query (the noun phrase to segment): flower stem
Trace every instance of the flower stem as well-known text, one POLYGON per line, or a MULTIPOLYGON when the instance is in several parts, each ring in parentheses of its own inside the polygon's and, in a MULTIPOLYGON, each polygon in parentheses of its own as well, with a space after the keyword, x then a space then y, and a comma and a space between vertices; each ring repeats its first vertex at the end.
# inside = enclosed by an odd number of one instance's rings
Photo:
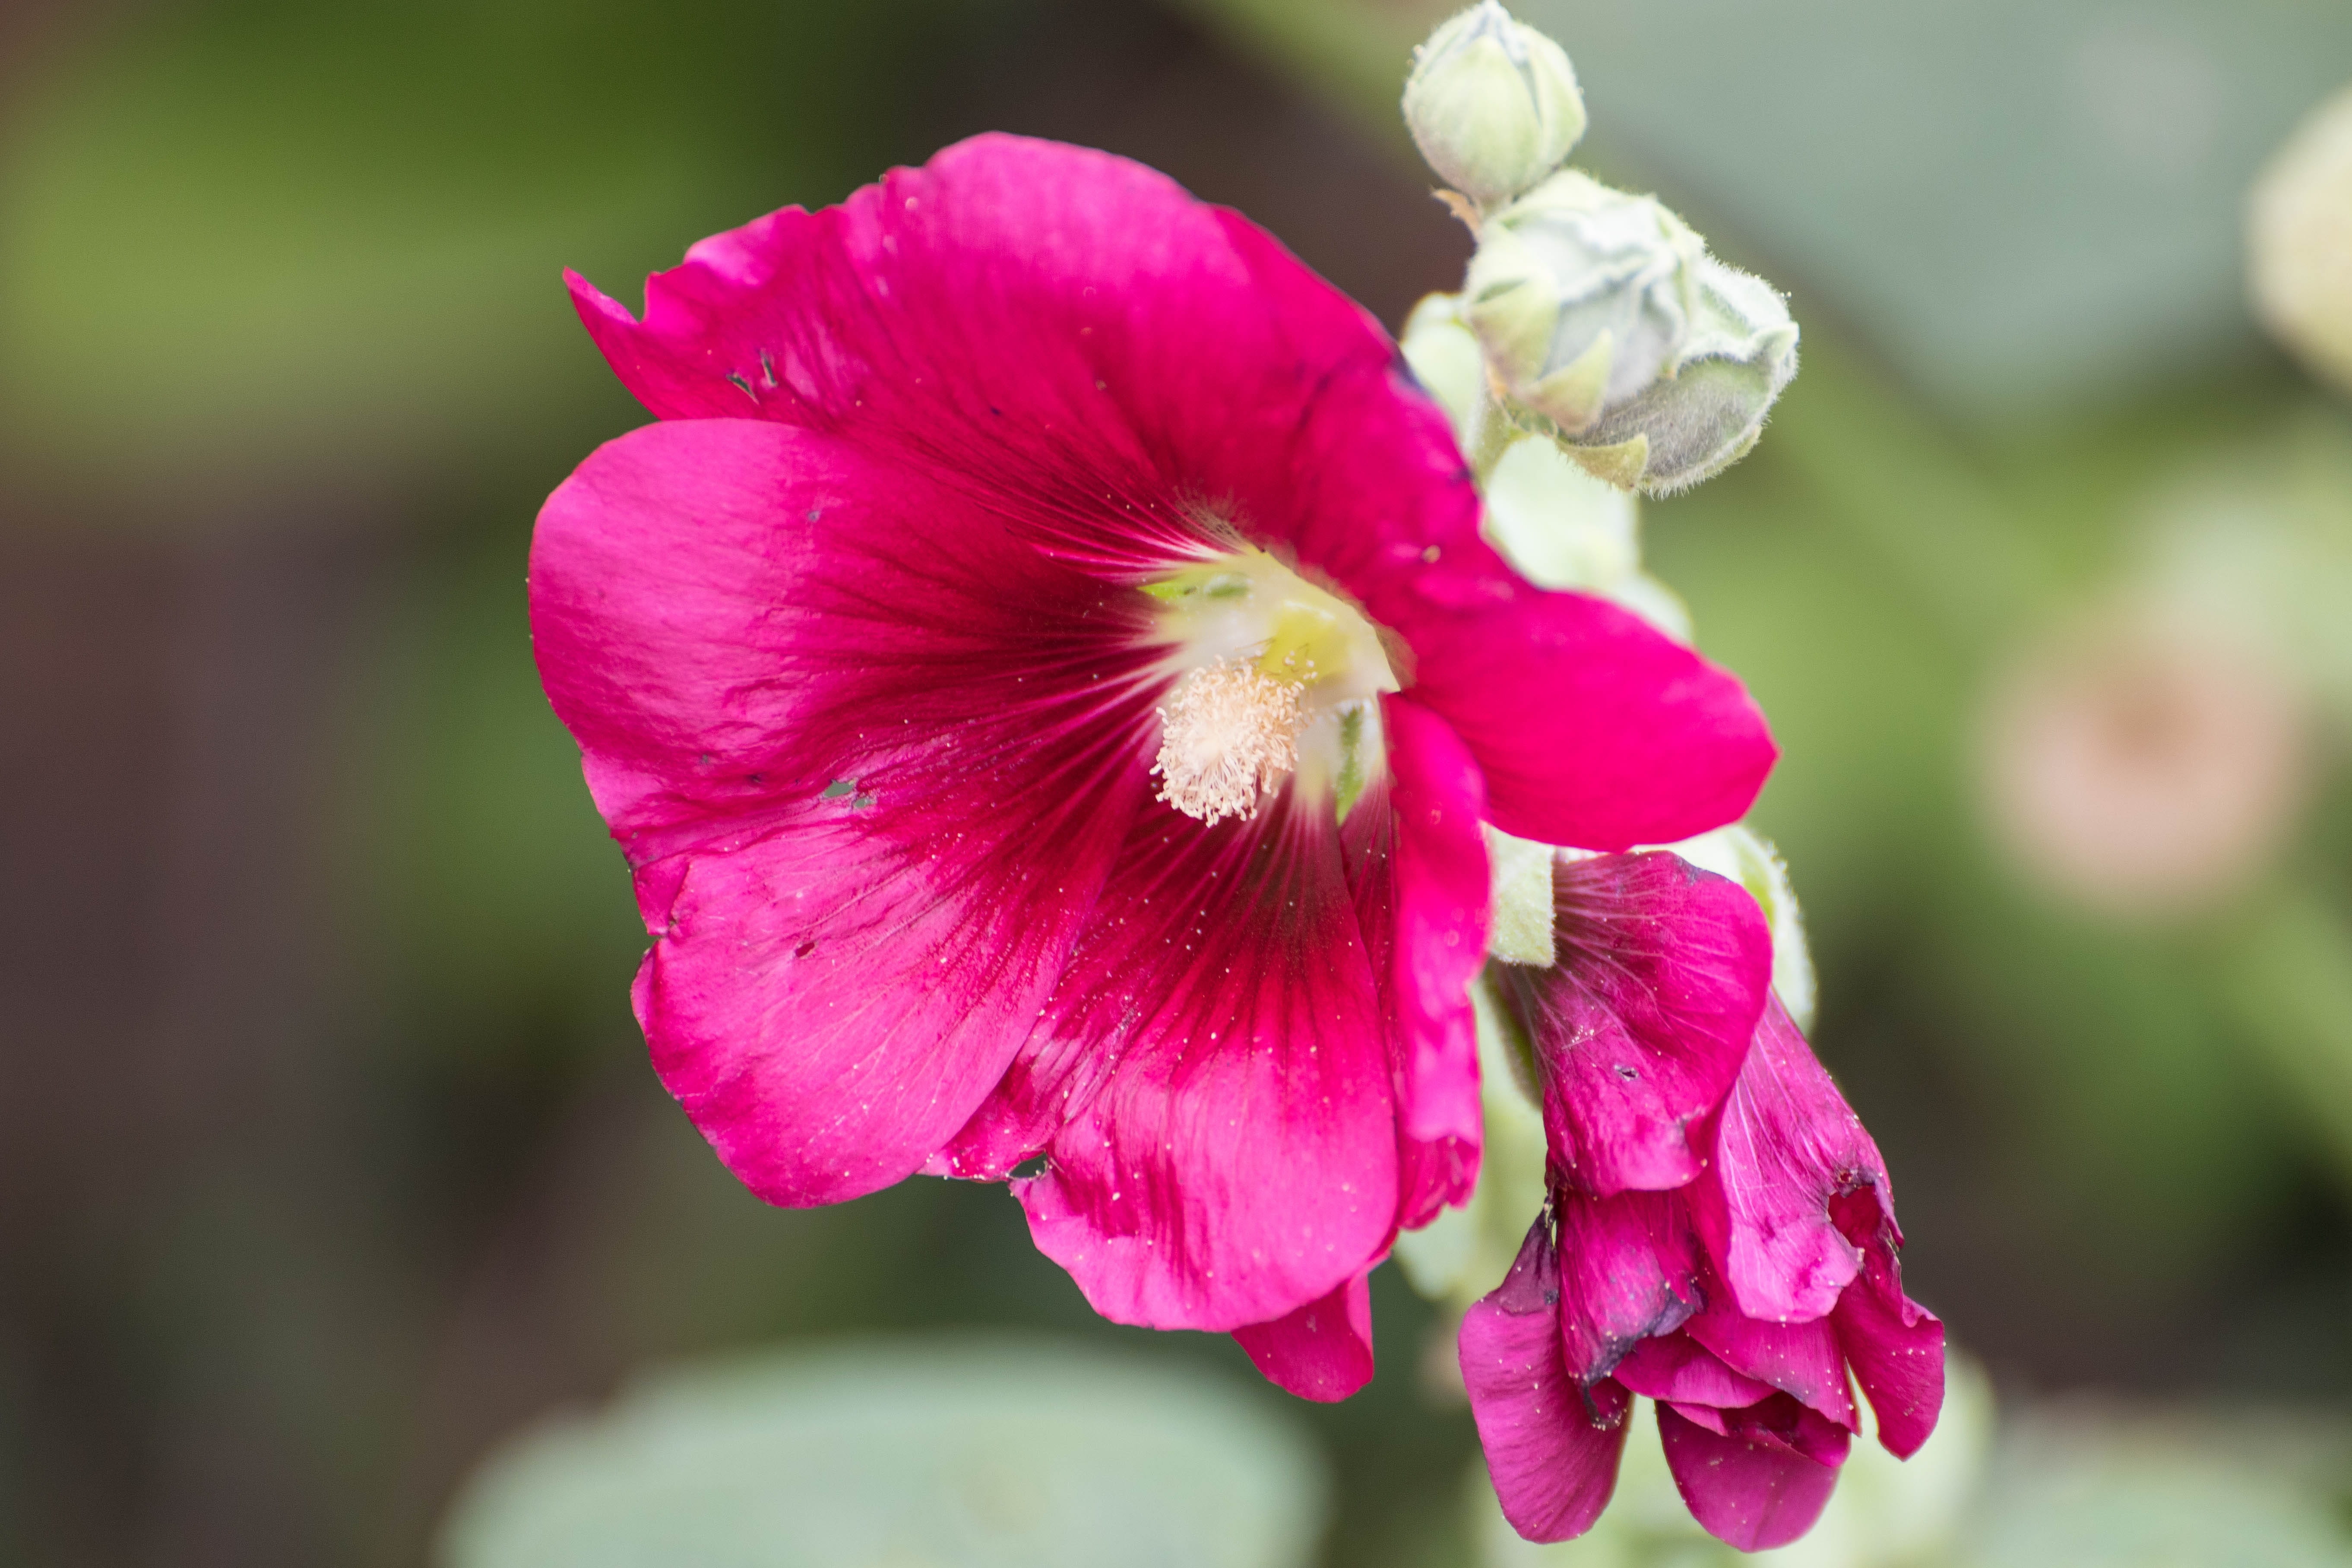
POLYGON ((1509 419, 1491 386, 1482 389, 1480 400, 1472 421, 1467 454, 1472 472, 1482 492, 1504 453, 1526 433, 1509 419))

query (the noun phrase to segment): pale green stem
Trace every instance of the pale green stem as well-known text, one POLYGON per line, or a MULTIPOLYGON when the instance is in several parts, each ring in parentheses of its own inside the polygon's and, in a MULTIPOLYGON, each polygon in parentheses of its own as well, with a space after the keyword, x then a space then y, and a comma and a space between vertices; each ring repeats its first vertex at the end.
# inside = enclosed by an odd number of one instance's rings
POLYGON ((1504 453, 1526 434, 1507 416, 1491 387, 1484 389, 1472 420, 1466 455, 1475 478, 1482 492, 1504 453))

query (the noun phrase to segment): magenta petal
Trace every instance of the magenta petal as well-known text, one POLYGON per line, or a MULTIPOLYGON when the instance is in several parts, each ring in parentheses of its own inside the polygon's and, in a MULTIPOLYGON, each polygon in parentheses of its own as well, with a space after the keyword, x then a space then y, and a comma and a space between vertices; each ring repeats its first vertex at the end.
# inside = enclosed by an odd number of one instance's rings
POLYGON ((1465 1201, 1476 1180, 1483 1127, 1475 1038, 1467 987, 1484 963, 1488 916, 1487 865, 1480 821, 1483 796, 1479 775, 1465 749, 1440 720, 1407 699, 1391 697, 1383 704, 1390 774, 1369 788, 1343 826, 1350 886, 1394 1040, 1402 1162, 1399 1226, 1412 1229, 1429 1223, 1442 1207, 1465 1201))
POLYGON ((1835 1488, 1837 1468, 1794 1450, 1789 1443, 1768 1436, 1715 1432, 1664 1403, 1655 1407, 1661 1442, 1678 1489, 1696 1521, 1710 1533, 1738 1550, 1752 1552, 1785 1545, 1801 1536, 1815 1522, 1835 1488))
POLYGON ((1700 1254, 1679 1194, 1630 1192, 1600 1200, 1562 1194, 1556 1202, 1559 1229, 1558 1312, 1564 1364, 1578 1382, 1589 1384, 1610 1373, 1622 1357, 1649 1336, 1672 1333, 1696 1310, 1702 1299, 1696 1281, 1700 1254))
POLYGON ((713 421, 645 428, 601 448, 546 503, 533 544, 530 585, 534 643, 551 702, 578 740, 596 801, 629 850, 654 944, 635 996, 658 1071, 732 1170, 764 1198, 787 1205, 838 1201, 900 1180, 956 1131, 1013 1059, 1058 974, 1146 789, 1136 734, 1150 708, 1122 621, 1104 615, 1101 586, 1038 557, 935 493, 877 477, 865 460, 816 436, 751 422, 713 421), (917 573, 888 546, 905 507, 927 513, 940 547, 917 573))
POLYGON ((1598 1519, 1612 1493, 1625 1437, 1629 1400, 1621 1386, 1606 1380, 1581 1389, 1562 1363, 1553 1301, 1558 1287, 1557 1258, 1544 1224, 1538 1223, 1502 1287, 1468 1309, 1458 1334, 1460 1363, 1491 1479, 1505 1516, 1523 1537, 1535 1542, 1559 1542, 1583 1533, 1598 1519))
POLYGON ((991 133, 953 145, 816 215, 790 208, 696 245, 683 264, 647 281, 644 321, 575 279, 581 316, 625 383, 663 418, 762 417, 825 431, 983 500, 1001 501, 1024 536, 1109 572, 1136 569, 1202 537, 1196 503, 1211 499, 1224 521, 1350 587, 1358 574, 1406 572, 1430 546, 1477 549, 1477 500, 1442 412, 1399 374, 1395 346, 1371 318, 1246 220, 1196 200, 1164 175, 1118 156, 1050 142, 991 133))
POLYGON ((1832 1318, 1838 1340, 1873 1407, 1881 1443, 1898 1458, 1909 1458, 1932 1434, 1941 1408, 1945 1379, 1944 1328, 1939 1320, 1904 1295, 1891 1245, 1865 1246, 1862 1278, 1843 1293, 1832 1318))
MULTIPOLYGON (((709 421, 641 428, 598 449, 547 501, 533 537, 529 585, 533 647, 551 704, 581 745, 595 802, 637 865, 705 838, 734 837, 857 769, 860 789, 886 765, 952 772, 972 801, 989 767, 1034 787, 1076 784, 1114 755, 1143 751, 1154 698, 1143 601, 1039 556, 985 512, 826 438, 751 421, 709 421), (919 530, 927 542, 919 556, 902 546, 919 530)), ((1034 812, 998 807, 1007 821, 1034 812)))
POLYGON ((1596 1194, 1679 1187, 1697 1177, 1703 1163, 1687 1130, 1723 1102, 1745 1060, 1770 984, 1771 950, 1769 928, 1753 898, 1742 887, 1663 852, 1559 862, 1554 866, 1556 963, 1549 968, 1500 965, 1509 996, 1527 1024, 1543 1070, 1545 1119, 1551 1153, 1577 1188, 1596 1194))
MULTIPOLYGON (((1119 1322, 1226 1331, 1280 1318, 1365 1271, 1390 1243, 1397 1205, 1397 1126, 1387 1037, 1341 868, 1337 827, 1328 816, 1297 809, 1289 794, 1256 819, 1204 826, 1161 806, 1138 819, 1105 898, 990 1116, 1034 1129, 1059 1116, 1044 1174, 1015 1184, 1038 1247, 1069 1270, 1098 1313, 1119 1322)), ((982 1117, 959 1143, 991 1123, 982 1117)))
MULTIPOLYGON (((1760 1321, 1742 1316, 1726 1301, 1711 1300, 1706 1310, 1686 1323, 1684 1331, 1737 1372, 1787 1394, 1849 1431, 1858 1429, 1859 1422, 1838 1334, 1828 1319, 1785 1324, 1760 1321)), ((1762 1395, 1751 1395, 1749 1399, 1719 1403, 1747 1404, 1762 1395)))
POLYGON ((1842 1466, 1850 1449, 1851 1433, 1844 1427, 1789 1396, 1776 1393, 1748 1405, 1732 1407, 1677 1404, 1677 1412, 1709 1431, 1793 1453, 1836 1469, 1842 1466))
POLYGON ((1374 1370, 1369 1275, 1359 1275, 1323 1298, 1300 1308, 1280 1320, 1234 1330, 1234 1336, 1265 1376, 1291 1394, 1318 1403, 1347 1399, 1370 1379, 1374 1370))
POLYGON ((1433 595, 1467 586, 1432 579, 1413 596, 1365 596, 1372 612, 1410 641, 1418 660, 1417 698, 1443 716, 1467 742, 1486 775, 1491 821, 1507 832, 1542 842, 1609 851, 1688 837, 1738 819, 1755 800, 1778 754, 1761 713, 1738 679, 1620 608, 1596 598, 1520 586, 1507 602, 1428 603, 1433 595))
POLYGON ((1728 1285, 1740 1311, 1752 1319, 1809 1321, 1827 1314, 1860 1270, 1861 1255, 1831 1216, 1832 1200, 1868 1187, 1885 1204, 1889 1189, 1885 1166, 1875 1146, 1776 999, 1769 1005, 1750 1051, 1723 1110, 1716 1139, 1717 1160, 1709 1179, 1692 1185, 1693 1210, 1717 1269, 1728 1285))
POLYGON ((1775 1392, 1770 1386, 1737 1372, 1685 1334, 1678 1332, 1643 1341, 1621 1361, 1612 1375, 1631 1392, 1657 1400, 1721 1408, 1746 1406, 1769 1397, 1775 1392))

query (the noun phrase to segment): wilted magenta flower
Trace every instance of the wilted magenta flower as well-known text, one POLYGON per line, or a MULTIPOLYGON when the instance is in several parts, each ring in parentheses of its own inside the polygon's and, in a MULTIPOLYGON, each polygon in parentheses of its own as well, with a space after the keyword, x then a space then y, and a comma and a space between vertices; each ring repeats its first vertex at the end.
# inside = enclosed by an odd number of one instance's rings
POLYGON ((647 285, 644 321, 574 278, 580 314, 624 383, 662 420, 601 447, 546 503, 531 553, 532 633, 550 700, 580 743, 593 799, 626 850, 653 943, 634 993, 657 1070, 733 1173, 771 1203, 832 1204, 922 1173, 1013 1183, 1037 1241, 1108 1318, 1164 1328, 1236 1330, 1269 1374, 1305 1394, 1337 1398, 1370 1373, 1362 1280, 1396 1233, 1465 1194, 1479 1152, 1476 1069, 1464 987, 1483 959, 1487 893, 1481 816, 1516 834, 1606 848, 1696 833, 1741 814, 1774 757, 1761 718, 1736 680, 1599 599, 1529 588, 1479 540, 1477 498, 1441 412, 1413 387, 1381 328, 1259 230, 1128 161, 1054 144, 989 135, 815 214, 790 208, 703 242, 647 285))
POLYGON ((1878 1152, 1769 990, 1770 944, 1763 915, 1742 889, 1663 853, 1564 861, 1555 866, 1556 964, 1506 970, 1506 984, 1542 1079, 1553 1192, 1504 1285, 1471 1309, 1461 1328, 1461 1363, 1503 1511, 1531 1540, 1564 1540, 1591 1527, 1612 1495, 1633 1394, 1655 1400, 1660 1437, 1679 1489, 1701 1526, 1744 1551, 1786 1544, 1809 1528, 1826 1503, 1859 1420, 1848 1368, 1872 1404, 1884 1446, 1906 1458, 1932 1431, 1943 1391, 1942 1325, 1902 1293, 1890 1186, 1878 1152))

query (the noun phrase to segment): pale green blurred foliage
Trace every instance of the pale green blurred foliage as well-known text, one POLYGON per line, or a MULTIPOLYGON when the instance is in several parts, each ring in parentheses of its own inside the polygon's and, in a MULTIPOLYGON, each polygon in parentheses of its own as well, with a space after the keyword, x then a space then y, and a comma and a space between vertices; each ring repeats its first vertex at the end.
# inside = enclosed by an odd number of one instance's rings
MULTIPOLYGON (((677 229, 709 183, 708 151, 686 122, 581 113, 560 79, 518 75, 494 134, 462 139, 394 81, 355 91, 328 63, 355 31, 375 48, 401 48, 405 29, 315 16, 307 29, 253 48, 229 37, 203 45, 204 69, 189 70, 179 39, 92 55, 47 79, 26 105, 0 188, 0 391, 21 459, 103 471, 134 451, 141 465, 246 471, 363 459, 383 465, 554 395, 579 404, 561 320, 546 309, 548 258, 625 255, 638 234, 677 229), (551 152, 567 167, 551 178, 551 152)), ((490 78, 522 40, 490 8, 447 43, 445 69, 490 78)), ((538 46, 584 53, 582 40, 561 32, 538 46)))
POLYGON ((2007 1422, 1955 1562, 1961 1568, 2345 1568, 2352 1555, 2342 1517, 2342 1481, 2352 1434, 2340 1418, 2282 1409, 2197 1410, 2077 1400, 2028 1409, 2007 1422))
POLYGON ((560 290, 562 267, 620 280, 675 260, 688 236, 773 205, 778 183, 825 178, 861 117, 842 112, 856 54, 900 22, 811 12, 788 18, 799 47, 780 68, 747 45, 786 18, 724 0, 673 15, 649 41, 638 14, 605 0, 565 7, 527 0, 378 7, 265 4, 205 5, 64 49, 12 97, 0 158, 0 458, 45 480, 136 495, 414 475, 461 455, 565 431, 607 399, 560 290))
MULTIPOLYGON (((2311 694, 2333 707, 2341 721, 2352 721, 2352 431, 2339 413, 2315 406, 2274 432, 2200 455, 2161 481, 2143 510, 2141 558, 2129 565, 2126 590, 2205 620, 2267 653, 2311 694)), ((2343 258, 2346 288, 2352 294, 2352 250, 2343 258)))
POLYGON ((443 1568, 1300 1568, 1311 1558, 1328 1510, 1325 1468, 1270 1391, 1187 1376, 1060 1342, 969 1337, 811 1343, 790 1352, 675 1369, 640 1378, 601 1413, 551 1418, 493 1456, 457 1503, 441 1541, 443 1568))

